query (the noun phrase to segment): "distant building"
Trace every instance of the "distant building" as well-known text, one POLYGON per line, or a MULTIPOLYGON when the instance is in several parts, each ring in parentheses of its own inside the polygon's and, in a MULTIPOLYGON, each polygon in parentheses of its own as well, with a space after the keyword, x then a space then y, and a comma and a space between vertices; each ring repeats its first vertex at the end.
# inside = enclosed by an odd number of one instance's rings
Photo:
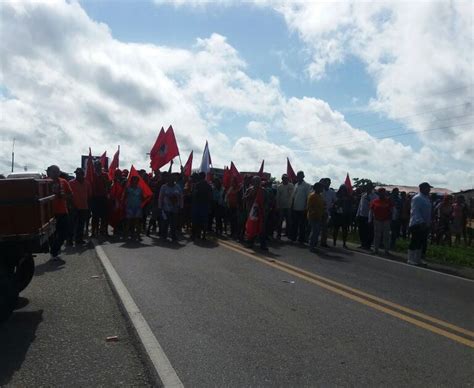
MULTIPOLYGON (((217 168, 211 168, 211 172, 212 172, 214 178, 218 178, 221 179, 223 178, 224 170, 225 169, 217 168)), ((242 176, 243 178, 246 174, 247 175, 253 176, 258 175, 258 172, 251 172, 241 171, 240 173, 242 176)), ((271 174, 270 173, 264 172, 263 174, 263 178, 264 180, 268 180, 271 178, 271 174)))

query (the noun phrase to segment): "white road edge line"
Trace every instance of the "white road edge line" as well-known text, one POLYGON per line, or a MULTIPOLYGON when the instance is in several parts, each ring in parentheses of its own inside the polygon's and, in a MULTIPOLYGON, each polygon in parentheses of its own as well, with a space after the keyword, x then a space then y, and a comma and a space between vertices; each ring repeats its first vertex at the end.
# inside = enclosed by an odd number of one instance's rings
POLYGON ((112 265, 106 254, 101 246, 94 244, 96 252, 129 318, 134 327, 151 362, 164 387, 166 388, 170 387, 184 387, 184 386, 152 331, 126 287, 112 265))
POLYGON ((417 266, 411 265, 405 262, 384 258, 373 254, 363 252, 359 251, 361 250, 351 249, 352 252, 355 252, 360 254, 366 256, 376 259, 394 263, 408 267, 430 272, 454 278, 458 280, 462 280, 470 282, 474 282, 474 280, 468 278, 447 273, 428 268, 417 266))

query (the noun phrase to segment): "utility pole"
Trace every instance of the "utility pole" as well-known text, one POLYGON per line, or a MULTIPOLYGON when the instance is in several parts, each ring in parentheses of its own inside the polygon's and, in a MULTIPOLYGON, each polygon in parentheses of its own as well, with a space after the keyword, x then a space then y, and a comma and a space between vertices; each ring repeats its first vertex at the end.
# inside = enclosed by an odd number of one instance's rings
POLYGON ((11 171, 13 174, 14 170, 14 152, 15 142, 15 138, 13 138, 12 154, 12 158, 11 171))

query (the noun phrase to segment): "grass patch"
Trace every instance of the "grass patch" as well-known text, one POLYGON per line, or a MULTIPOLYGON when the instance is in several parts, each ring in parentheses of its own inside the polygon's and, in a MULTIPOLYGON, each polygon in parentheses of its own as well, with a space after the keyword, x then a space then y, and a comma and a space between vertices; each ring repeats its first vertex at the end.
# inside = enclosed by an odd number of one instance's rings
MULTIPOLYGON (((444 245, 436 245, 428 244, 427 251, 427 261, 443 264, 452 264, 461 266, 474 268, 474 247, 470 246, 471 247, 465 246, 463 242, 460 246, 452 245, 451 247, 444 245)), ((395 252, 406 253, 408 252, 409 239, 406 240, 400 239, 396 242, 395 252)), ((348 241, 359 243, 359 239, 356 233, 351 232, 348 237, 348 241)))

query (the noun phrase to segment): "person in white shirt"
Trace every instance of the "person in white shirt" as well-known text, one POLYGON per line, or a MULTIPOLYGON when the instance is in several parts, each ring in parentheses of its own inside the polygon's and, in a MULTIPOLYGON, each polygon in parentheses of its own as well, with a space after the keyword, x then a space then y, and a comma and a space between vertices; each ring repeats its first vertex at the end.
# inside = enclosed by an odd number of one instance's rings
POLYGON ((294 185, 290 182, 287 174, 283 174, 281 180, 282 178, 282 183, 278 186, 276 196, 276 205, 278 213, 279 218, 277 228, 277 238, 281 240, 282 228, 282 224, 285 220, 286 230, 286 236, 289 237, 291 228, 290 215, 291 201, 294 188, 294 185))
POLYGON ((328 225, 330 217, 330 212, 336 200, 336 192, 330 188, 331 182, 331 178, 322 178, 320 181, 324 188, 322 194, 325 204, 325 212, 322 219, 321 224, 321 240, 320 247, 328 247, 327 242, 327 237, 328 225))
POLYGON ((426 254, 428 235, 430 231, 432 216, 432 205, 429 196, 430 191, 432 187, 428 182, 424 182, 419 185, 419 194, 415 195, 411 202, 411 210, 410 215, 409 228, 411 235, 411 239, 408 250, 408 264, 419 266, 426 266, 423 260, 426 254))
POLYGON ((297 174, 297 182, 294 187, 292 198, 291 214, 292 220, 292 233, 290 236, 290 240, 294 242, 297 238, 300 243, 304 243, 306 240, 306 231, 307 219, 306 214, 308 197, 311 191, 311 185, 304 181, 304 172, 300 170, 297 174))

